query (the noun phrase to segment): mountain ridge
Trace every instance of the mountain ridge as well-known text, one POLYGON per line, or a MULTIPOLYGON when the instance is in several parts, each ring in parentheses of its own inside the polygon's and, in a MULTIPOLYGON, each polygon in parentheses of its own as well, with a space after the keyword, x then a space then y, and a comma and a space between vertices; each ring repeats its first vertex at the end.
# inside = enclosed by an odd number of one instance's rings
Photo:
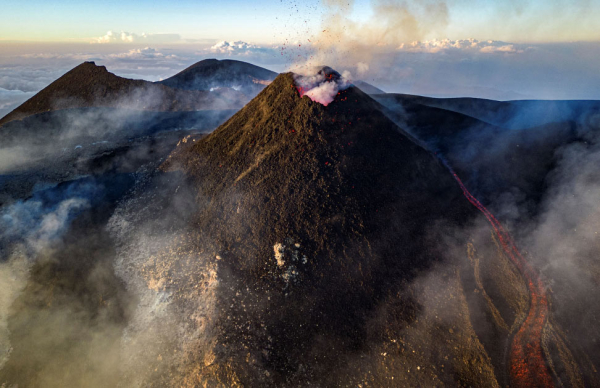
POLYGON ((44 112, 74 108, 99 107, 111 107, 138 110, 159 111, 180 111, 229 109, 233 106, 241 107, 247 98, 234 90, 225 90, 213 92, 205 91, 184 91, 142 80, 133 80, 117 76, 107 70, 105 66, 98 66, 93 62, 84 62, 63 75, 0 120, 0 126, 8 122, 44 112))

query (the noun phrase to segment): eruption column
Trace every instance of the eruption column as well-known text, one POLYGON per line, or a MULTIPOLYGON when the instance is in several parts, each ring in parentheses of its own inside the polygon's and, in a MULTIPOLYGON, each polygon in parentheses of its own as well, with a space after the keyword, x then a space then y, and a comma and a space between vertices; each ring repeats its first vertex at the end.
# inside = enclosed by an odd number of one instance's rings
POLYGON ((443 161, 458 183, 465 197, 479 210, 483 213, 492 226, 504 251, 519 270, 526 282, 530 298, 530 308, 526 318, 513 338, 509 355, 509 370, 512 387, 554 387, 553 380, 549 372, 544 358, 542 346, 542 331, 548 317, 548 301, 543 284, 536 271, 521 255, 508 232, 506 232, 500 223, 467 189, 459 177, 447 163, 443 161))

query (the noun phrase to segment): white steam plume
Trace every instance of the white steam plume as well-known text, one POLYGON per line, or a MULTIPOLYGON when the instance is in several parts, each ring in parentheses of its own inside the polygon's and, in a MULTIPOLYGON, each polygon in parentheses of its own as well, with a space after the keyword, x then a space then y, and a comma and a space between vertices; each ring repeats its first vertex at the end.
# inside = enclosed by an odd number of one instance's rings
POLYGON ((341 75, 334 70, 328 67, 314 68, 315 67, 301 70, 302 75, 295 75, 295 82, 301 96, 307 95, 312 100, 326 106, 331 103, 339 92, 348 88, 351 84, 350 80, 351 74, 346 71, 341 75))

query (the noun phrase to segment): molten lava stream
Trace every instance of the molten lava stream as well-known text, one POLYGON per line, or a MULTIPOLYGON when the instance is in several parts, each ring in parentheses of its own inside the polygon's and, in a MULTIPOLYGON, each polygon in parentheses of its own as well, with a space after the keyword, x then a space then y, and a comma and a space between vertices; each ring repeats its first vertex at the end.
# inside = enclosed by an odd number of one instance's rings
POLYGON ((469 192, 455 172, 445 163, 450 170, 469 202, 482 212, 491 224, 497 236, 504 251, 519 270, 526 281, 530 299, 530 308, 526 318, 513 338, 509 355, 509 370, 512 387, 553 387, 554 383, 546 364, 543 353, 542 344, 542 331, 548 317, 548 300, 541 280, 534 269, 522 256, 516 247, 508 233, 504 229, 498 220, 469 192))

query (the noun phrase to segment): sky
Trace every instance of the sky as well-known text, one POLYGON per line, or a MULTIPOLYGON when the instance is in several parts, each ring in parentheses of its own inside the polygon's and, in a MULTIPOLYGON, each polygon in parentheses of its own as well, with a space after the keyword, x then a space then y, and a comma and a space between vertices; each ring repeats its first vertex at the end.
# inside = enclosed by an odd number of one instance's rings
MULTIPOLYGON (((306 24, 312 34, 319 29, 322 17, 328 12, 327 5, 336 2, 331 0, 306 0, 302 1, 258 0, 253 1, 233 0, 210 1, 200 0, 139 0, 133 1, 111 0, 56 0, 51 2, 43 0, 1 0, 0 5, 5 16, 0 27, 1 40, 71 42, 85 42, 104 35, 108 30, 152 34, 169 34, 178 35, 184 40, 244 40, 262 44, 276 43, 281 34, 289 33, 293 29, 301 29, 306 24)), ((444 38, 456 39, 505 40, 515 42, 599 41, 600 0, 462 0, 432 1, 421 1, 431 6, 445 6, 448 10, 448 17, 444 27, 445 36, 424 36, 425 39, 444 38)), ((352 5, 349 15, 353 20, 365 22, 372 14, 373 7, 389 4, 396 6, 406 4, 412 1, 389 1, 349 0, 344 2, 352 5)))
POLYGON ((600 99, 600 76, 597 68, 600 58, 600 0, 307 0, 210 1, 190 0, 177 1, 155 0, 120 1, 60 0, 0 0, 3 18, 0 28, 0 115, 5 114, 73 67, 86 60, 93 60, 120 76, 156 81, 171 76, 197 61, 208 58, 227 58, 243 60, 280 72, 308 65, 328 65, 371 83, 386 91, 442 97, 468 96, 503 100, 514 99, 600 99))

